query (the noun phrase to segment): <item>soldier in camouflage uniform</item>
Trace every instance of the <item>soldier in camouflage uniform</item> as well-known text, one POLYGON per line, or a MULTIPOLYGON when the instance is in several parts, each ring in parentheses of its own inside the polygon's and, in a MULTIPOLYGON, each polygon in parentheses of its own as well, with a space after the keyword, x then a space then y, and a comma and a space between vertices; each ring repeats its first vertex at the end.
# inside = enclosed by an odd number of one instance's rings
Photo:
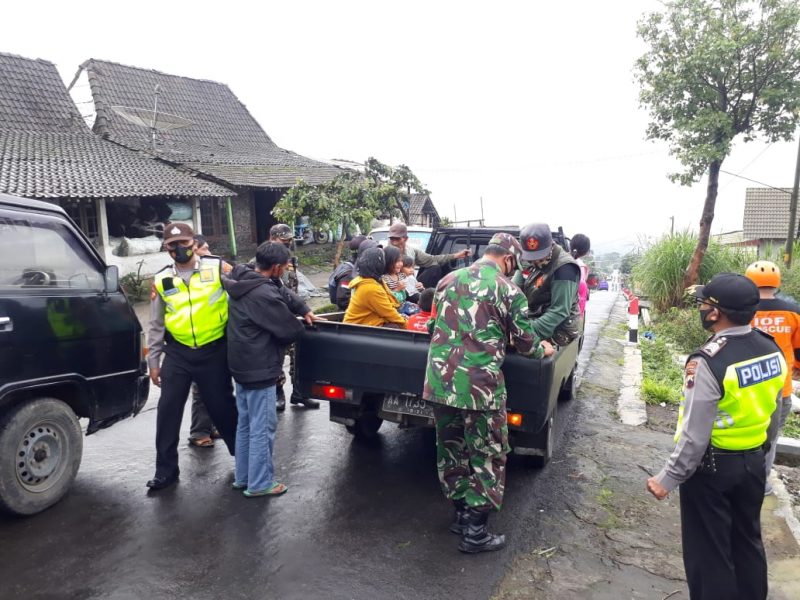
POLYGON ((522 249, 522 259, 530 265, 523 271, 518 271, 512 281, 524 291, 528 301, 528 315, 533 321, 533 329, 539 337, 551 340, 560 346, 565 346, 578 337, 584 328, 580 312, 578 293, 581 274, 580 267, 570 254, 553 241, 549 224, 535 223, 524 226, 520 233, 520 242, 522 249))
MULTIPOLYGON (((284 243, 291 251, 294 238, 293 230, 287 224, 276 224, 270 228, 270 241, 284 243)), ((289 268, 285 270, 282 279, 283 284, 295 293, 298 293, 297 258, 292 254, 289 268)), ((285 373, 282 373, 277 383, 277 396, 276 407, 278 411, 284 411, 286 405, 283 387, 286 381, 285 373)), ((319 402, 309 398, 304 398, 297 393, 294 387, 290 401, 292 405, 303 405, 309 408, 319 408, 319 402)), ((295 346, 291 345, 286 350, 290 359, 290 376, 294 384, 295 378, 295 346)))
POLYGON ((552 347, 537 337, 526 315, 527 304, 524 294, 507 279, 514 273, 520 260, 521 246, 511 234, 499 233, 493 236, 482 258, 470 266, 450 273, 438 285, 435 298, 436 316, 429 326, 432 334, 423 393, 423 397, 434 404, 437 440, 437 467, 444 494, 455 504, 456 514, 449 530, 462 536, 459 548, 462 552, 473 553, 501 549, 505 543, 505 536, 488 533, 487 524, 490 511, 501 509, 504 488, 506 455, 509 450, 506 409, 506 389, 501 369, 508 344, 513 345, 518 353, 536 358, 553 353, 552 347))

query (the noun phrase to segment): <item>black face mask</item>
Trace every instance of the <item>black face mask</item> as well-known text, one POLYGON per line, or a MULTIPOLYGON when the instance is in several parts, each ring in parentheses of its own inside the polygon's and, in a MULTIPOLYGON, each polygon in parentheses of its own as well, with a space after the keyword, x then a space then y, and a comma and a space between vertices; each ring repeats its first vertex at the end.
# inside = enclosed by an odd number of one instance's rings
POLYGON ((187 247, 179 246, 179 247, 171 251, 175 261, 179 264, 184 264, 188 263, 191 259, 194 253, 191 247, 187 247))
POLYGON ((716 322, 715 320, 709 320, 708 315, 715 309, 710 309, 706 310, 699 310, 701 325, 706 330, 710 330, 716 322))

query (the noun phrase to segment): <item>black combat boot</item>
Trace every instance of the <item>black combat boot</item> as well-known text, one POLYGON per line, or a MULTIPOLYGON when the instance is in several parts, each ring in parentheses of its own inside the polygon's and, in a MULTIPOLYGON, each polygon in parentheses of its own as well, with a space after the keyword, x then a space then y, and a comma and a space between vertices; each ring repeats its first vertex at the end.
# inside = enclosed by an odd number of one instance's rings
POLYGON ((463 500, 454 500, 453 502, 455 510, 453 520, 448 529, 453 533, 463 535, 465 529, 467 525, 467 507, 466 502, 463 500))
POLYGON ((293 392, 291 396, 290 401, 292 405, 302 405, 308 408, 312 408, 316 409, 320 407, 319 402, 310 398, 304 398, 298 394, 296 394, 293 392))
POLYGON ((276 408, 277 412, 281 412, 285 410, 286 404, 285 396, 282 384, 276 387, 276 408))
POLYGON ((466 513, 466 525, 458 548, 461 552, 468 553, 476 553, 500 550, 505 546, 505 536, 492 534, 488 532, 487 524, 489 515, 489 512, 481 512, 471 508, 467 508, 466 513))

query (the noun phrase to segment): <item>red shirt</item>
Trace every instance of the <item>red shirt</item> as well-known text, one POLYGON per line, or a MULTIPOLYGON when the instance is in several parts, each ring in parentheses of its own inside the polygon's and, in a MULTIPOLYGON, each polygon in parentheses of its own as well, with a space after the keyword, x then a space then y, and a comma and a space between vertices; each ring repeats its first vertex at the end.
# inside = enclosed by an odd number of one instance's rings
POLYGON ((428 333, 427 322, 432 316, 430 312, 420 311, 420 312, 409 317, 407 324, 407 329, 410 330, 428 333))

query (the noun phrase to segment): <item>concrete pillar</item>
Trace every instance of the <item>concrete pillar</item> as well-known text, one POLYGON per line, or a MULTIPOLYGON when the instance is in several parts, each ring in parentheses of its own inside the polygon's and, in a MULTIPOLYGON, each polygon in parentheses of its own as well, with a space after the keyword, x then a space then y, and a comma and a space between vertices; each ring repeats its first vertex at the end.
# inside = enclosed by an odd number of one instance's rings
POLYGON ((112 255, 111 252, 112 251, 109 240, 108 225, 108 221, 105 198, 95 198, 98 230, 100 245, 98 249, 105 262, 108 264, 112 255))
POLYGON ((203 234, 202 228, 201 215, 200 202, 200 198, 194 198, 192 201, 193 228, 196 234, 203 234))

